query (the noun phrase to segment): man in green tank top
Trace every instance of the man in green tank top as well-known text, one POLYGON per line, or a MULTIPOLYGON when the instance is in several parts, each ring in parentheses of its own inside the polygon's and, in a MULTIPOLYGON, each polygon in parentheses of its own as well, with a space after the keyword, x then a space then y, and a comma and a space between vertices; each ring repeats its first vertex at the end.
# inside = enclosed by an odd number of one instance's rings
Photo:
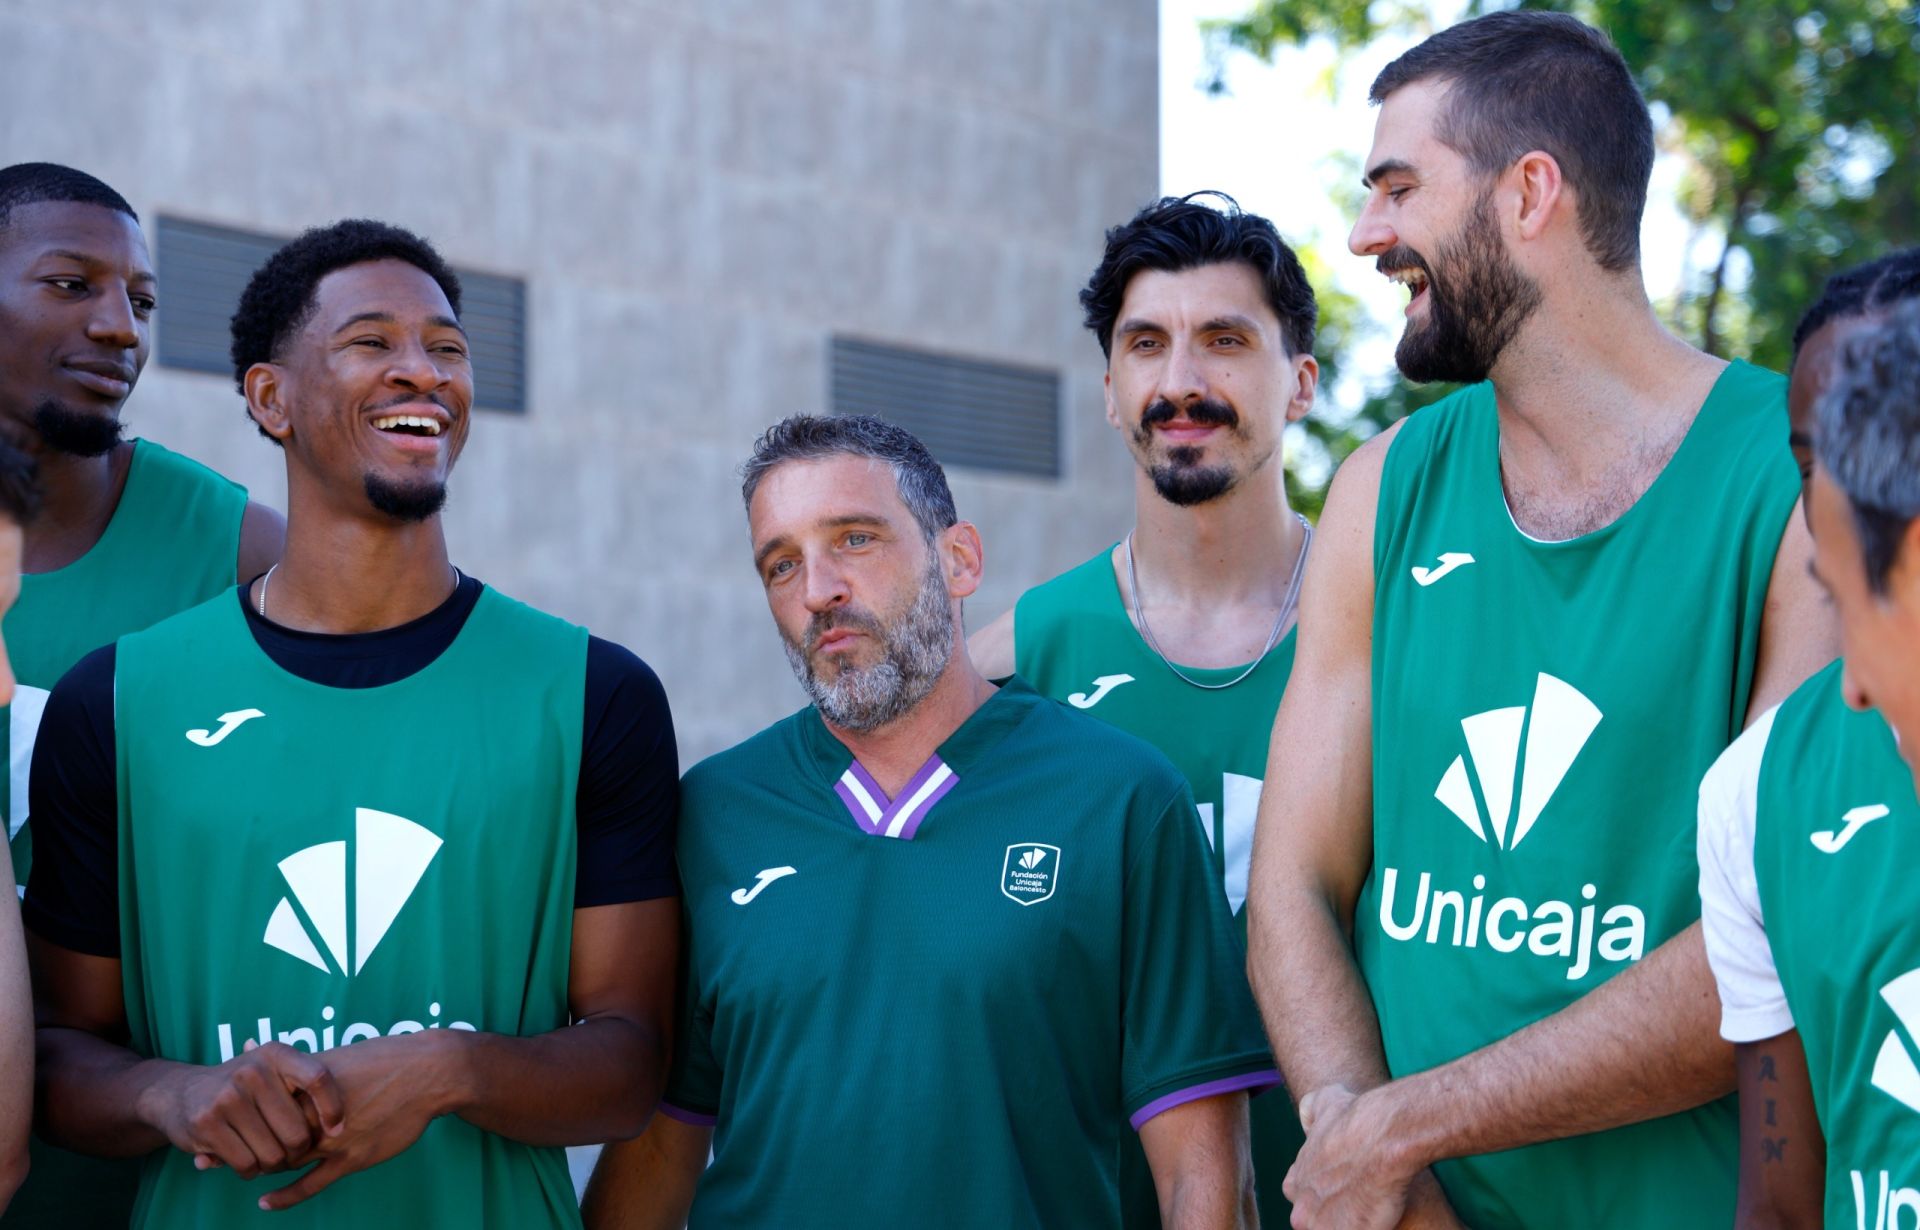
POLYGON ((795 1230, 901 1225, 943 1230, 1120 1226, 1120 1138, 1139 1133, 1169 1226, 1213 1229, 1249 1224, 1245 1092, 1276 1081, 1188 789, 1177 770, 1149 745, 1010 679, 996 688, 971 665, 962 638, 961 604, 982 577, 981 538, 958 514, 941 468, 910 433, 872 417, 791 417, 767 431, 744 470, 754 561, 788 656, 814 704, 688 772, 679 844, 690 940, 682 1026, 664 1113, 640 1140, 605 1153, 586 1200, 593 1230, 762 1227, 795 1230))
POLYGON ((1920 1034, 1920 937, 1908 879, 1920 846, 1920 810, 1910 752, 1920 737, 1920 662, 1913 650, 1920 613, 1920 484, 1920 251, 1908 251, 1834 278, 1796 336, 1795 392, 1818 384, 1814 425, 1795 424, 1818 452, 1808 502, 1815 542, 1815 574, 1833 599, 1845 656, 1763 716, 1717 761, 1701 786, 1699 812, 1700 889, 1706 944, 1720 991, 1722 1035, 1735 1044, 1742 1109, 1739 1225, 1899 1227, 1920 1218, 1920 1077, 1910 1041, 1920 1034))
POLYGON ((456 278, 426 241, 386 224, 354 220, 303 234, 256 271, 234 316, 234 368, 253 420, 285 451, 290 511, 285 559, 261 578, 90 655, 55 689, 33 774, 44 848, 25 904, 38 1001, 45 1134, 73 1148, 143 1160, 136 1226, 213 1228, 254 1224, 264 1208, 292 1226, 577 1226, 578 1213, 561 1146, 633 1135, 647 1120, 664 1078, 678 918, 670 861, 675 752, 656 681, 634 657, 597 704, 593 637, 480 586, 450 565, 439 509, 469 427, 473 382, 456 278), (612 857, 587 822, 602 763, 657 787, 603 823, 636 839, 612 857), (638 691, 653 694, 636 734, 603 748, 592 717, 638 691), (590 878, 627 857, 652 859, 653 871, 611 899, 584 896, 590 878), (119 920, 104 936, 88 924, 103 899, 119 920))
MULTIPOLYGON (((25 532, 20 597, 3 622, 17 683, 0 735, 6 742, 8 771, 0 775, 0 811, 5 815, 14 879, 24 893, 32 864, 27 775, 47 695, 84 653, 205 600, 278 560, 285 530, 279 513, 248 501, 244 488, 148 440, 122 440, 121 411, 147 360, 157 286, 137 218, 120 195, 91 175, 54 164, 32 163, 0 168, 0 411, 9 432, 35 459, 45 507, 25 532)), ((128 1221, 138 1176, 133 1166, 77 1157, 36 1140, 30 1178, 0 1226, 121 1227, 128 1221)))
MULTIPOLYGON (((33 1018, 27 964, 10 864, 0 860, 0 1214, 7 1209, 27 1171, 33 1100, 33 1018)), ((40 503, 31 458, 9 444, 0 441, 0 616, 10 609, 18 593, 23 525, 29 524, 40 503)), ((14 685, 3 638, 0 636, 0 705, 10 700, 14 685)))
POLYGON ((1299 1225, 1389 1227, 1410 1207, 1427 1224, 1481 1227, 1699 1227, 1732 1219, 1736 1162, 1732 1051, 1721 1039, 1699 927, 1694 806, 1699 777, 1747 722, 1830 657, 1827 624, 1809 579, 1779 376, 1695 351, 1659 324, 1644 291, 1637 242, 1653 154, 1651 121, 1625 62, 1604 35, 1563 14, 1495 12, 1439 33, 1386 67, 1371 89, 1381 108, 1364 174, 1370 192, 1349 244, 1411 293, 1396 362, 1408 377, 1470 385, 1369 442, 1344 465, 1329 495, 1300 618, 1300 646, 1272 745, 1299 769, 1265 791, 1249 904, 1252 982, 1309 1134, 1288 1184, 1299 1225))
MULTIPOLYGON (((1289 509, 1283 479, 1281 432, 1312 409, 1318 373, 1312 349, 1317 314, 1314 296, 1298 261, 1267 219, 1241 212, 1229 197, 1219 209, 1195 195, 1158 201, 1108 233, 1103 259, 1081 295, 1087 323, 1107 358, 1107 414, 1136 460, 1136 524, 1123 541, 1021 596, 1015 608, 976 633, 969 644, 974 663, 991 679, 1017 674, 1036 690, 1155 744, 1188 778, 1212 855, 1212 876, 1237 916, 1245 899, 1254 821, 1267 764, 1267 737, 1292 662, 1294 609, 1312 530, 1289 509)), ((1281 1186, 1300 1143, 1300 1125, 1289 1098, 1269 1095, 1252 1100, 1251 1135, 1261 1222, 1284 1227, 1291 1213, 1281 1186)), ((1155 1191, 1136 1142, 1123 1144, 1123 1204, 1129 1225, 1158 1225, 1155 1191)))

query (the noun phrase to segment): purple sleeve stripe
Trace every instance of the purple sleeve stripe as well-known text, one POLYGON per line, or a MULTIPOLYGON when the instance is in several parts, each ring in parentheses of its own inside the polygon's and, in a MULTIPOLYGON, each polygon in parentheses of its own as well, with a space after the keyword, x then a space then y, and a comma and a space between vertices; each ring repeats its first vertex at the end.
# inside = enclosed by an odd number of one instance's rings
POLYGON ((1192 1101, 1237 1091, 1264 1089, 1281 1083, 1280 1075, 1274 1068, 1216 1080, 1172 1092, 1155 1099, 1130 1116, 1129 1123, 1137 1131, 1149 1120, 1159 1114, 1176 1106, 1192 1101))
POLYGON ((662 1101, 658 1107, 660 1113, 671 1119, 697 1127, 712 1127, 718 1122, 715 1115, 696 1112, 662 1101))

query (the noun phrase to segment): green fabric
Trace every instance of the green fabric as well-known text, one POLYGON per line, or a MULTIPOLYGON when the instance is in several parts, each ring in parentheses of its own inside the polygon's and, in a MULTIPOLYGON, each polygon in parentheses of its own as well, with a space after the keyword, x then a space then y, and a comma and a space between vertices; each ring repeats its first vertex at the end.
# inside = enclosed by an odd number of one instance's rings
MULTIPOLYGON (((0 625, 17 682, 15 699, 0 730, 8 745, 10 772, 0 779, 0 813, 8 816, 15 880, 23 889, 30 871, 32 832, 26 816, 26 778, 42 709, 52 687, 84 654, 205 600, 233 585, 247 491, 211 470, 149 441, 137 440, 119 504, 98 542, 81 558, 54 572, 23 575, 19 599, 0 625)), ((54 1148, 34 1138, 29 1176, 0 1221, 3 1230, 54 1225, 71 1230, 103 1230, 126 1227, 138 1185, 137 1164, 90 1158, 54 1148)))
MULTIPOLYGON (((1182 681, 1142 639, 1126 612, 1109 550, 1023 594, 1015 612, 1015 671, 1044 695, 1073 706, 1155 745, 1187 777, 1212 854, 1212 874, 1239 920, 1242 939, 1250 850, 1273 720, 1291 670, 1296 642, 1291 630, 1245 680, 1213 691, 1182 681)), ((1252 1146, 1261 1224, 1285 1228, 1292 1212, 1281 1186, 1303 1139, 1290 1097, 1277 1090, 1251 1100, 1252 1146)), ((1153 1228, 1160 1224, 1156 1190, 1139 1141, 1127 1138, 1122 1145, 1122 1194, 1126 1225, 1153 1228)), ((1244 670, 1183 667, 1184 673, 1206 684, 1227 683, 1244 670)))
MULTIPOLYGON (((1609 526, 1567 542, 1540 543, 1518 532, 1503 502, 1493 388, 1475 385, 1411 416, 1391 445, 1382 474, 1376 525, 1373 648, 1374 860, 1355 911, 1355 952, 1375 1003, 1390 1070, 1397 1075, 1428 1069, 1505 1036, 1566 1006, 1697 919, 1696 805, 1699 779, 1744 722, 1771 566, 1799 487, 1787 447, 1782 378, 1737 362, 1722 374, 1674 457, 1636 504, 1609 526)), ((1453 1205, 1475 1227, 1694 1227, 1731 1224, 1737 1159, 1732 1099, 1696 1111, 1605 1133, 1436 1166, 1453 1205)))
MULTIPOLYGON (((119 642, 116 687, 122 971, 132 1048, 140 1054, 215 1065, 265 1035, 312 1051, 377 1035, 447 1027, 530 1037, 566 1025, 587 633, 486 590, 449 649, 417 673, 385 687, 339 690, 286 673, 257 646, 233 592, 119 642)), ((270 1215, 274 1226, 573 1227, 579 1223, 563 1151, 519 1145, 447 1115, 397 1158, 342 1180, 295 1210, 270 1215)), ((135 1226, 212 1228, 267 1224, 255 1201, 290 1176, 241 1181, 229 1171, 196 1172, 188 1155, 164 1148, 145 1159, 135 1226)))
POLYGON ((680 1110, 717 1116, 714 1158, 697 1191, 690 1226, 802 1229, 906 1224, 921 1228, 1113 1226, 1118 1223, 1117 1156, 1129 1119, 1164 1098, 1220 1081, 1269 1082, 1271 1065, 1187 788, 1173 767, 1144 743, 1049 701, 1012 679, 940 746, 928 770, 952 772, 950 789, 924 810, 910 839, 865 831, 836 789, 856 766, 810 707, 693 769, 683 782, 680 857, 690 940, 686 1020, 668 1101, 680 1110))
POLYGON ((1920 914, 1913 909, 1912 873, 1920 854, 1920 812, 1910 771, 1889 728, 1877 713, 1852 711, 1843 703, 1838 662, 1798 689, 1777 711, 1761 762, 1756 802, 1755 873, 1770 946, 1804 1051, 1817 1110, 1827 1140, 1826 1225, 1903 1228, 1920 1216, 1920 1079, 1913 1048, 1920 1039, 1920 914), (1847 813, 1883 811, 1848 831, 1847 813), (1829 853, 1815 845, 1815 834, 1844 842, 1829 853))

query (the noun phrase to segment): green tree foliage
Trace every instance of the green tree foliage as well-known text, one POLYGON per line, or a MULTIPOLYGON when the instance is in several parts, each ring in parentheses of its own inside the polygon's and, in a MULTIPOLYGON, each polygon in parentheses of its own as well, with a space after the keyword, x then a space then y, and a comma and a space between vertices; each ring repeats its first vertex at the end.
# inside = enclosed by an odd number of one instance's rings
MULTIPOLYGON (((1785 368, 1794 324, 1830 272, 1920 241, 1920 1, 1848 0, 1789 3, 1769 0, 1525 0, 1516 7, 1567 11, 1611 34, 1654 108, 1660 146, 1686 168, 1678 206, 1696 229, 1725 237, 1721 255, 1705 268, 1689 271, 1675 299, 1657 305, 1673 327, 1706 350, 1785 368)), ((1225 67, 1233 50, 1270 58, 1280 48, 1324 36, 1343 49, 1359 48, 1383 33, 1424 34, 1435 28, 1431 7, 1408 0, 1258 0, 1244 18, 1206 24, 1215 90, 1225 88, 1225 67)), ((1312 427, 1316 442, 1335 462, 1359 440, 1442 392, 1397 383, 1370 393, 1355 421, 1312 427)), ((1338 370, 1336 347, 1352 343, 1359 318, 1329 294, 1326 363, 1338 370)), ((1469 13, 1505 5, 1474 0, 1469 13)))

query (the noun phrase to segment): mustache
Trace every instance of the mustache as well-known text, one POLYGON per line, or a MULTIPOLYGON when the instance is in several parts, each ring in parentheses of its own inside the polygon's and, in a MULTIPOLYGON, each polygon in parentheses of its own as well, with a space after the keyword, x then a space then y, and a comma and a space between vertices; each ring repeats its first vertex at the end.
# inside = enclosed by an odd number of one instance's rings
POLYGON ((880 634, 884 631, 879 620, 868 611, 843 606, 816 613, 810 620, 806 630, 804 646, 811 647, 820 637, 833 630, 847 628, 869 634, 880 634))
POLYGON ((1171 421, 1184 412, 1186 418, 1196 424, 1231 428, 1239 426, 1240 417, 1232 407, 1221 401, 1201 400, 1182 408, 1161 397, 1147 407, 1140 420, 1140 430, 1143 434, 1155 426, 1171 421))
POLYGON ((407 405, 431 404, 450 413, 450 409, 438 393, 430 391, 423 393, 407 393, 396 396, 371 407, 371 411, 376 412, 384 411, 407 405))
POLYGON ((1407 269, 1417 269, 1428 277, 1429 282, 1433 282, 1433 271, 1428 262, 1415 250, 1403 244, 1397 244, 1380 254, 1376 260, 1376 271, 1384 275, 1392 274, 1407 269))

